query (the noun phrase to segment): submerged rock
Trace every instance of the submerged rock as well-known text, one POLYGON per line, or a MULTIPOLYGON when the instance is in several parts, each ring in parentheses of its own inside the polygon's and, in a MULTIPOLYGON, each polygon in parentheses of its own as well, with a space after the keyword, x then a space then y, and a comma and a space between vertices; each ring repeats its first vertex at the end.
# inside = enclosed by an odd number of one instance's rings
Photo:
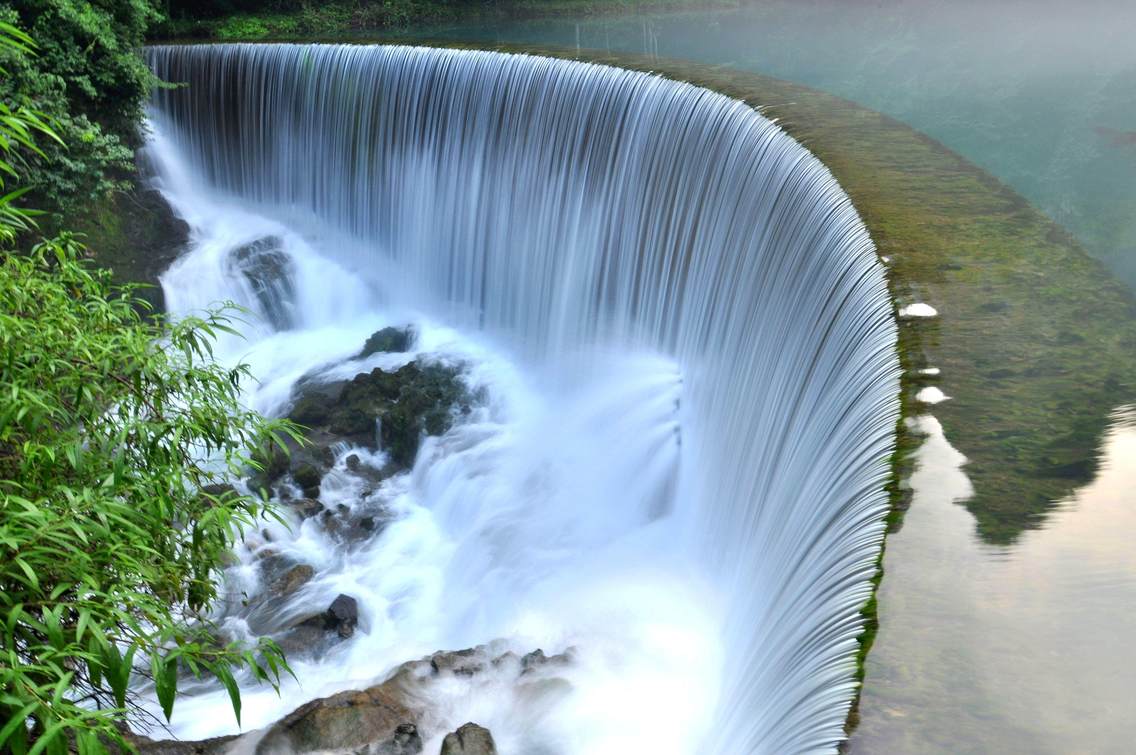
POLYGON ((460 727, 455 731, 446 735, 442 744, 440 755, 497 755, 497 750, 492 735, 489 730, 473 722, 469 722, 460 727))

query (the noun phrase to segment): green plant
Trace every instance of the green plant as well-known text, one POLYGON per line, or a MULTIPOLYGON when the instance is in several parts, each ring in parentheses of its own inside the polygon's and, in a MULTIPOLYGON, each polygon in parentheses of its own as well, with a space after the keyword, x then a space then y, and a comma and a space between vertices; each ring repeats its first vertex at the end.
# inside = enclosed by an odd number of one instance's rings
POLYGON ((51 120, 61 140, 45 142, 37 155, 29 155, 22 172, 31 200, 51 214, 52 227, 61 227, 63 216, 73 215, 106 197, 110 192, 130 186, 133 175, 133 149, 139 142, 144 103, 154 80, 140 54, 146 28, 158 16, 148 0, 125 0, 111 3, 80 0, 12 0, 0 4, 0 21, 10 29, 19 25, 36 43, 9 36, 15 43, 0 46, 0 67, 6 72, 0 79, 0 100, 32 110, 51 120))
POLYGON ((143 321, 129 292, 111 288, 106 272, 90 270, 80 259, 81 247, 67 235, 36 247, 29 255, 8 254, 0 264, 0 577, 0 709, 6 722, 0 730, 0 749, 64 752, 69 734, 82 752, 99 750, 99 740, 122 741, 115 724, 130 713, 129 680, 148 675, 168 718, 181 674, 213 673, 229 688, 238 720, 241 707, 232 668, 245 665, 257 679, 276 683, 286 666, 277 646, 267 641, 254 648, 220 644, 205 616, 216 594, 216 573, 241 529, 268 513, 265 503, 216 485, 253 463, 245 449, 260 448, 294 429, 241 408, 238 385, 248 375, 245 368, 226 369, 211 361, 211 339, 231 327, 223 312, 157 326, 143 321))
MULTIPOLYGON (((243 528, 272 513, 265 503, 220 484, 264 456, 266 446, 300 438, 291 423, 267 420, 240 406, 240 383, 248 377, 247 367, 224 368, 212 360, 212 341, 218 333, 234 333, 225 310, 173 322, 141 317, 142 304, 129 289, 111 287, 108 272, 89 269, 82 258, 84 248, 68 233, 37 245, 26 255, 11 248, 19 233, 35 228, 31 212, 11 204, 20 192, 9 192, 0 203, 0 752, 22 753, 104 752, 111 743, 130 749, 120 727, 137 708, 130 685, 148 677, 165 716, 170 717, 181 677, 214 674, 228 689, 239 722, 241 700, 233 671, 245 667, 255 679, 277 684, 288 668, 278 646, 266 640, 253 647, 222 643, 208 620, 218 571, 243 528)), ((0 179, 21 178, 27 155, 43 155, 34 138, 38 132, 58 141, 48 121, 28 105, 0 106, 0 179)), ((30 53, 30 37, 0 22, 0 50, 30 53)))

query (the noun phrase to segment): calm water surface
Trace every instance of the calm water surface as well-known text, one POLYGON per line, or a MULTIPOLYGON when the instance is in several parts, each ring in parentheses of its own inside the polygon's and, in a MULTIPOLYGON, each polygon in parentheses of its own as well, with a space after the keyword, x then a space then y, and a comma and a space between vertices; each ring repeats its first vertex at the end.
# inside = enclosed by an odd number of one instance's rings
POLYGON ((975 537, 972 517, 955 502, 970 493, 963 457, 948 444, 934 418, 920 420, 931 434, 918 453, 918 468, 912 479, 916 495, 901 532, 889 538, 881 591, 881 631, 868 663, 861 724, 852 737, 852 753, 1130 753, 1133 723, 1136 719, 1136 496, 1136 413, 1120 411, 1102 443, 1102 468, 1096 480, 1059 505, 1043 529, 1027 531, 1012 549, 988 546, 975 537))

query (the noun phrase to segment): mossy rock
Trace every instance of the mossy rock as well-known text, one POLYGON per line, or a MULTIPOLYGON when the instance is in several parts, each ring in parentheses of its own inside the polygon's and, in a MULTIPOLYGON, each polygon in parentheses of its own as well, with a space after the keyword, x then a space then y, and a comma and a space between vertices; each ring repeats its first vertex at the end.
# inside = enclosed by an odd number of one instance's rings
POLYGON ((405 468, 413 465, 422 435, 441 435, 451 427, 455 412, 469 412, 471 398, 460 378, 456 368, 435 364, 412 362, 394 371, 374 370, 356 376, 344 386, 327 418, 327 429, 331 434, 341 436, 359 445, 375 448, 376 431, 382 446, 395 464, 405 468))
POLYGON ((409 326, 404 328, 386 327, 372 334, 365 343, 363 348, 355 358, 362 359, 377 353, 402 353, 409 350, 415 339, 415 331, 409 326))

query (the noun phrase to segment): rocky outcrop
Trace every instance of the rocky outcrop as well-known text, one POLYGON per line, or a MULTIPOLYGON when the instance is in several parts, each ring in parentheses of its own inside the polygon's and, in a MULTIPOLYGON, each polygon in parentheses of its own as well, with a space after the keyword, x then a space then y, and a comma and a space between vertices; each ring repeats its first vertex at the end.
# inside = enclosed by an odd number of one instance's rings
MULTIPOLYGON (((374 483, 413 466, 422 436, 443 434, 450 428, 456 415, 468 413, 475 398, 460 379, 460 368, 416 360, 392 370, 375 369, 355 375, 351 380, 327 382, 303 379, 296 388, 288 418, 305 428, 306 445, 286 440, 287 451, 272 446, 254 457, 260 468, 252 473, 247 481, 251 490, 274 494, 281 480, 288 478, 309 502, 319 498, 322 480, 336 460, 332 448, 341 442, 376 450, 381 447, 390 461, 381 469, 372 468, 354 455, 346 460, 348 472, 374 483)), ((384 328, 370 336, 357 358, 380 352, 406 351, 413 342, 414 334, 411 328, 384 328)), ((320 513, 317 507, 305 503, 301 517, 320 513)))
POLYGON ((444 737, 440 755, 497 755, 497 750, 493 737, 489 730, 475 723, 469 722, 444 737))
POLYGON ((125 192, 115 192, 96 202, 73 218, 73 229, 86 235, 84 239, 97 265, 112 270, 114 282, 118 284, 147 284, 144 288, 134 291, 134 295, 148 302, 155 312, 163 312, 165 302, 158 278, 188 246, 190 227, 177 215, 159 191, 141 186, 125 192))
POLYGON ((417 729, 417 716, 408 706, 397 688, 384 684, 360 691, 345 692, 307 703, 273 725, 256 746, 257 755, 272 755, 276 753, 306 753, 331 750, 350 750, 387 755, 411 755, 421 752, 422 742, 417 729))
POLYGON ((288 418, 327 436, 345 440, 359 446, 374 448, 380 445, 398 468, 408 468, 413 465, 422 435, 441 435, 452 425, 454 411, 468 412, 472 399, 459 377, 459 370, 453 367, 414 361, 393 371, 378 369, 359 374, 341 386, 316 386, 301 391, 288 418))
MULTIPOLYGON (((139 751, 145 755, 212 755, 216 753, 253 751, 258 755, 295 754, 322 752, 379 755, 416 755, 422 751, 424 739, 442 732, 420 732, 422 725, 437 721, 437 712, 429 710, 429 686, 455 677, 472 678, 492 670, 497 681, 512 679, 518 686, 534 684, 528 676, 543 670, 545 682, 556 668, 572 663, 571 651, 549 656, 538 650, 519 657, 513 652, 499 652, 489 645, 449 652, 439 652, 420 660, 404 663, 382 683, 362 690, 343 692, 306 703, 266 729, 241 736, 196 742, 153 741, 138 737, 139 751)), ((490 730, 470 721, 444 737, 441 755, 496 755, 497 750, 490 730)))
POLYGON ((279 237, 271 236, 262 238, 236 248, 230 253, 229 262, 232 270, 245 278, 257 300, 269 324, 277 331, 287 330, 295 326, 295 283, 294 266, 290 257, 283 249, 283 241, 279 237))

